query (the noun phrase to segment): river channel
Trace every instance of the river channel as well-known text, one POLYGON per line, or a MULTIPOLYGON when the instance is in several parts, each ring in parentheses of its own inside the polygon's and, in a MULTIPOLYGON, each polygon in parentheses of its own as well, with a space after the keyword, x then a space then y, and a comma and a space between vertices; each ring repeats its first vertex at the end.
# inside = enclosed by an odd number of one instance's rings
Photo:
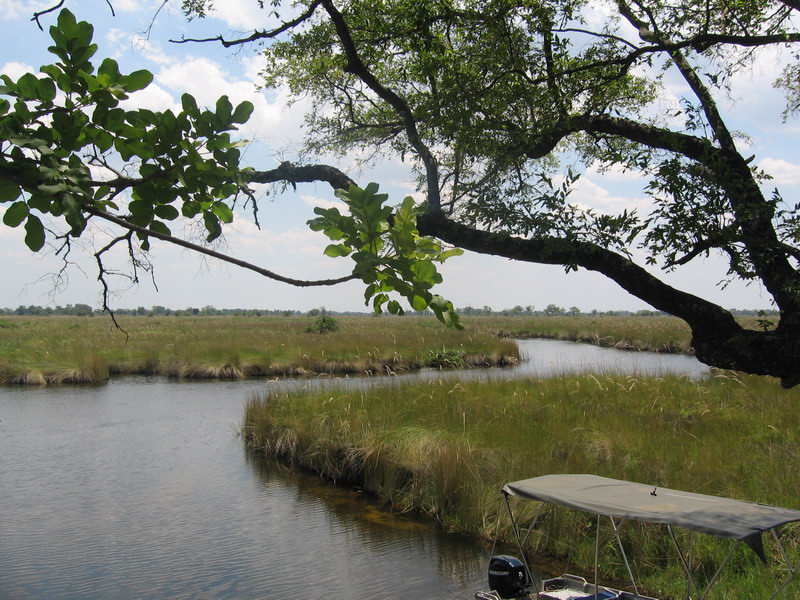
MULTIPOLYGON (((237 435, 246 397, 271 387, 322 385, 329 380, 205 382, 176 382, 162 378, 132 377, 113 379, 105 385, 28 388, 0 388, 0 596, 3 600, 184 599, 235 600, 343 599, 350 600, 417 598, 466 599, 485 585, 485 565, 491 549, 467 538, 445 533, 429 523, 389 513, 355 491, 334 488, 313 477, 276 470, 249 456, 237 435)), ((519 367, 460 373, 424 372, 410 377, 525 377, 580 370, 657 374, 675 372, 698 378, 708 370, 691 357, 647 355, 558 342, 535 340, 519 343, 525 360, 519 367)), ((381 385, 402 378, 336 381, 350 385, 381 385)))

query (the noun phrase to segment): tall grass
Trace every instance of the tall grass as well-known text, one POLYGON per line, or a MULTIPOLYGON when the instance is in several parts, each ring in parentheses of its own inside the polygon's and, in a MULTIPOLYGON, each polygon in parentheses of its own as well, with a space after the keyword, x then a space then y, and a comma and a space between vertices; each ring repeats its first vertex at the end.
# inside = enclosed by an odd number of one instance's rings
MULTIPOLYGON (((415 510, 434 516, 450 529, 490 537, 499 524, 502 535, 510 537, 499 492, 504 482, 550 473, 585 472, 669 487, 800 508, 800 391, 784 390, 773 380, 724 374, 699 382, 677 377, 650 379, 615 376, 565 376, 544 380, 457 383, 440 381, 358 391, 329 390, 255 397, 246 404, 243 433, 251 449, 314 471, 334 481, 360 486, 390 503, 396 510, 415 510)), ((594 518, 560 510, 544 520, 533 536, 536 549, 583 568, 593 562, 594 518), (575 533, 587 533, 588 544, 574 546, 575 533)), ((679 570, 666 543, 665 533, 650 526, 626 525, 625 538, 650 591, 681 598, 679 570)), ((747 553, 741 553, 723 589, 744 590, 765 585, 766 574, 747 553)), ((709 575, 724 551, 718 543, 704 539, 694 542, 694 560, 702 574, 709 575)), ((613 577, 625 575, 609 543, 603 546, 603 560, 613 577)), ((797 560, 799 538, 795 535, 790 544, 797 560)), ((748 597, 721 594, 719 598, 748 597)))
POLYGON ((518 352, 515 343, 497 337, 494 331, 469 327, 464 331, 447 330, 433 318, 395 317, 338 317, 340 329, 326 333, 307 333, 314 317, 133 317, 119 318, 124 332, 115 329, 110 319, 99 317, 5 317, 0 332, 0 381, 23 383, 70 381, 63 373, 81 373, 86 380, 102 380, 115 374, 161 374, 175 377, 224 378, 298 376, 323 373, 387 374, 433 364, 440 354, 459 357, 459 366, 509 363, 517 360, 518 352))

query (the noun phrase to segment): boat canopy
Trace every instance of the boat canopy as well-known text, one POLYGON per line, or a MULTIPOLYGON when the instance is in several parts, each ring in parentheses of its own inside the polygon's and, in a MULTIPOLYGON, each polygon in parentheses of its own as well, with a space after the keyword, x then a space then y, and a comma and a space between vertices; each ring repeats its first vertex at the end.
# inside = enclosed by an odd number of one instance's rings
POLYGON ((502 490, 506 494, 610 517, 672 525, 723 538, 731 538, 743 541, 763 559, 764 555, 761 533, 790 522, 800 521, 800 510, 796 510, 702 494, 681 491, 587 474, 556 474, 531 478, 506 484, 502 490))

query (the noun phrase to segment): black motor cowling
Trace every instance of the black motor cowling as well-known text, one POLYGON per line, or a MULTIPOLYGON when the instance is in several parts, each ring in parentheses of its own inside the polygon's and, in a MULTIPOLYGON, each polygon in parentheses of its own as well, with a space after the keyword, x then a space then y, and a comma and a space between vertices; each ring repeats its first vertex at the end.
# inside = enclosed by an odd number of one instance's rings
POLYGON ((494 590, 503 598, 515 598, 523 595, 530 584, 526 569, 522 561, 512 556, 506 555, 496 555, 490 559, 488 571, 488 581, 490 589, 494 590))

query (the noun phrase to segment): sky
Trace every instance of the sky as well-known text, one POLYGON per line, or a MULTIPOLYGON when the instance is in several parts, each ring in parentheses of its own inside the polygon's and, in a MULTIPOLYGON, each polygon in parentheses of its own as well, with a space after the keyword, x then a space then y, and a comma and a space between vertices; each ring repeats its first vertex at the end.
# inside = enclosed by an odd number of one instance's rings
MULTIPOLYGON (((128 100, 131 105, 157 110, 180 107, 180 95, 189 91, 201 105, 213 106, 218 96, 227 94, 235 104, 245 99, 255 103, 253 116, 240 133, 249 141, 244 150, 244 164, 266 170, 296 157, 303 140, 303 116, 309 104, 302 99, 289 106, 289 92, 258 90, 259 56, 255 45, 227 50, 216 44, 173 44, 169 39, 223 35, 230 38, 275 24, 255 0, 217 0, 217 10, 206 19, 189 22, 179 13, 177 0, 172 0, 159 11, 161 0, 113 0, 114 15, 105 0, 66 1, 66 6, 80 19, 94 23, 98 62, 107 55, 117 60, 123 73, 145 68, 154 73, 154 83, 128 100)), ((116 280, 111 305, 118 308, 162 306, 174 309, 198 307, 308 310, 321 307, 333 311, 366 311, 362 284, 352 282, 333 287, 298 288, 161 243, 154 243, 151 255, 154 272, 141 274, 140 283, 132 287, 123 279, 116 280)), ((567 274, 562 267, 520 263, 497 257, 469 253, 450 259, 441 269, 445 282, 433 290, 451 300, 456 307, 490 307, 497 310, 519 306, 542 309, 551 304, 584 311, 641 310, 652 308, 599 274, 582 270, 567 274)), ((329 186, 308 184, 275 196, 261 189, 260 230, 242 214, 225 233, 225 247, 241 258, 288 277, 308 280, 340 277, 350 273, 350 260, 326 258, 322 253, 329 240, 305 226, 315 207, 338 205, 329 186)), ((795 203, 800 187, 800 120, 783 121, 784 95, 772 87, 785 57, 771 54, 734 78, 731 96, 720 105, 728 123, 752 136, 744 143, 758 165, 769 172, 784 198, 795 203)), ((22 228, 12 229, 0 223, 0 307, 13 308, 22 305, 59 306, 81 303, 100 307, 101 295, 93 253, 109 235, 100 227, 89 229, 74 252, 64 278, 55 279, 63 263, 52 251, 30 252, 24 245, 22 228)), ((55 13, 41 17, 44 33, 30 20, 33 12, 52 6, 55 2, 0 0, 0 72, 14 78, 54 61, 46 50, 50 41, 46 28, 55 22, 55 13)), ((725 262, 714 257, 664 276, 667 283, 733 309, 772 309, 769 296, 757 285, 734 282, 724 287, 725 262)), ((571 196, 573 201, 603 211, 637 208, 646 213, 647 201, 638 175, 630 173, 584 173, 571 196)), ((327 157, 319 160, 339 167, 363 185, 373 180, 396 201, 416 193, 406 163, 388 159, 368 169, 356 167, 357 156, 327 157)), ((659 107, 675 109, 682 83, 669 81, 659 107)))

